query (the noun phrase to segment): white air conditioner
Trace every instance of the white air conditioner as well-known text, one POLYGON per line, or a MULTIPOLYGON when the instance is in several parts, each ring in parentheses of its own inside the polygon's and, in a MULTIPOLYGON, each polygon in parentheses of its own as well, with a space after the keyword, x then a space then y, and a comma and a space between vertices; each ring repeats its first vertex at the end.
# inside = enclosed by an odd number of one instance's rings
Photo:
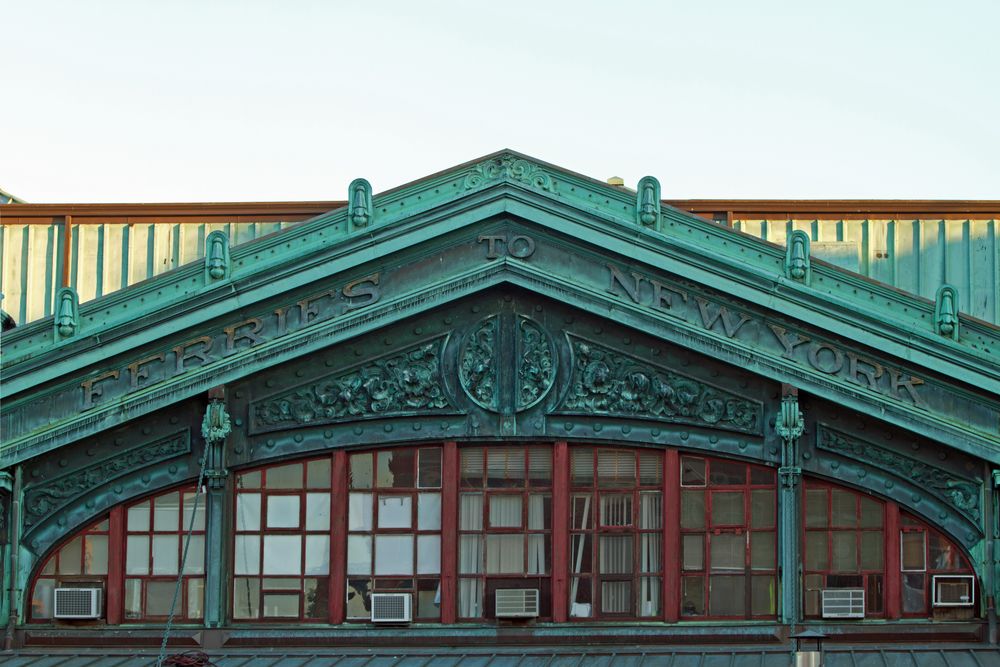
POLYGON ((970 606, 974 605, 975 580, 973 575, 934 575, 932 579, 933 597, 933 607, 970 606))
POLYGON ((865 589, 856 589, 845 588, 841 589, 822 589, 822 618, 865 618, 865 589))
POLYGON ((101 588, 55 588, 54 593, 54 617, 60 619, 96 619, 101 617, 101 588))
POLYGON ((540 594, 538 589, 497 589, 495 593, 495 617, 500 618, 533 618, 539 616, 540 594))
POLYGON ((411 623, 411 594, 407 593, 380 594, 376 593, 371 595, 371 622, 376 623, 411 623))

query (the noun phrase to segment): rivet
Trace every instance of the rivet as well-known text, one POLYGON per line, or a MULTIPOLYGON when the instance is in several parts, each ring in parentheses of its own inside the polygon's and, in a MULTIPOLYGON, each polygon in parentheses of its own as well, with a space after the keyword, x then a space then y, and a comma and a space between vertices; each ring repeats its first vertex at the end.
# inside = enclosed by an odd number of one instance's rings
POLYGON ((58 525, 61 526, 65 526, 67 522, 65 517, 64 516, 60 516, 57 520, 58 525))
POLYGON ((778 451, 777 447, 770 447, 768 451, 771 456, 777 455, 778 451))
POLYGON ((235 393, 235 398, 240 399, 243 397, 243 393, 242 391, 238 391, 236 392, 235 393))
POLYGON ((37 549, 39 545, 39 541, 37 539, 33 539, 31 543, 33 548, 37 550, 37 549))
POLYGON ((90 509, 94 509, 96 502, 92 499, 88 499, 86 502, 86 507, 90 509))
POLYGON ((916 442, 912 442, 911 444, 911 448, 914 452, 915 451, 919 450, 920 447, 918 443, 916 442))
POLYGON ((86 453, 88 454, 86 455, 91 457, 95 455, 96 451, 94 448, 89 448, 86 453))
POLYGON ((886 489, 890 489, 894 487, 894 482, 890 480, 885 480, 883 484, 886 489))
POLYGON ((31 473, 31 477, 36 479, 40 477, 41 473, 38 469, 34 469, 31 473))
POLYGON ((541 430, 544 426, 542 421, 539 420, 534 422, 534 428, 537 430, 541 430))
POLYGON ((912 497, 912 502, 915 503, 920 503, 922 499, 922 497, 918 494, 913 494, 912 497))
POLYGON ((594 329, 594 333, 596 334, 600 334, 603 333, 603 329, 600 327, 595 327, 594 329))
POLYGON ((301 443, 303 440, 303 435, 301 434, 296 434, 293 436, 293 440, 297 443, 301 443))
POLYGON ((355 356, 360 356, 362 355, 362 351, 359 349, 354 349, 353 351, 355 356))
POLYGON ((686 441, 689 437, 689 433, 685 431, 684 431, 680 433, 680 437, 681 439, 686 441))
POLYGON ((682 367, 686 367, 690 365, 690 361, 687 359, 683 359, 681 363, 682 367))
POLYGON ((564 425, 564 429, 567 431, 571 431, 574 425, 570 422, 565 422, 564 425))
POLYGON ((652 437, 658 437, 660 434, 660 430, 655 428, 651 429, 650 433, 652 437))
POLYGON ((740 450, 745 450, 747 446, 747 442, 745 441, 740 441, 736 444, 740 450))
POLYGON ((480 312, 480 306, 476 305, 474 305, 471 310, 473 313, 477 313, 480 312))
POLYGON ((414 431, 420 431, 423 425, 418 422, 413 424, 412 427, 414 431))
POLYGON ((452 324, 453 320, 453 318, 449 316, 444 318, 444 323, 448 325, 452 324))
POLYGON ((333 436, 333 432, 330 430, 325 430, 323 434, 326 439, 331 439, 333 436))
POLYGON ((386 424, 384 427, 384 431, 387 433, 392 432, 393 428, 393 424, 386 424))
POLYGON ((383 343, 387 346, 391 345, 392 341, 391 338, 387 337, 386 336, 383 340, 383 343))
POLYGON ((335 362, 333 358, 329 358, 325 360, 325 366, 329 367, 333 366, 335 362))
POLYGON ((944 520, 946 519, 948 515, 947 512, 940 512, 938 516, 940 520, 944 520))
POLYGON ((719 439, 717 435, 711 435, 709 439, 711 443, 716 444, 714 443, 718 443, 719 439))
POLYGON ((274 380, 272 379, 267 379, 265 382, 265 386, 268 387, 273 387, 274 385, 274 380))
POLYGON ((242 426, 243 425, 243 421, 241 418, 237 418, 234 420, 234 424, 238 427, 242 426))
POLYGON ((838 461, 835 461, 831 462, 830 466, 832 470, 838 470, 840 466, 840 462, 838 461))
POLYGON ((621 426, 621 430, 623 434, 627 434, 631 432, 631 428, 628 424, 621 426))
POLYGON ((302 369, 299 369, 295 371, 295 376, 300 378, 303 377, 304 373, 302 369))
POLYGON ((542 312, 543 308, 540 304, 537 304, 534 309, 535 309, 536 312, 542 312))
POLYGON ((147 426, 142 429, 142 433, 145 435, 149 435, 150 434, 152 429, 151 428, 147 426))
POLYGON ((938 457, 939 460, 943 461, 947 459, 947 455, 946 453, 942 451, 943 452, 939 452, 938 457))
POLYGON ((145 474, 141 476, 141 481, 146 484, 147 484, 151 481, 151 477, 149 474, 145 474))
POLYGON ((416 335, 418 335, 422 334, 423 331, 421 327, 417 327, 413 329, 413 333, 416 335))
POLYGON ((353 430, 356 435, 361 435, 363 432, 363 428, 360 426, 355 426, 353 430))
POLYGON ((239 446, 235 446, 233 449, 233 452, 238 455, 242 454, 243 452, 243 448, 239 446))
POLYGON ((807 460, 811 459, 811 454, 807 452, 804 452, 802 455, 803 460, 807 460))
POLYGON ((176 474, 179 468, 175 465, 170 465, 168 469, 171 474, 176 474))
POLYGON ((171 416, 169 420, 170 424, 174 424, 178 423, 179 420, 177 416, 171 416))
POLYGON ((444 430, 448 430, 450 426, 449 422, 444 421, 442 422, 441 423, 441 429, 444 430))
POLYGON ((265 446, 270 449, 274 447, 276 443, 274 439, 269 439, 265 442, 265 446))
POLYGON ((603 428, 602 424, 598 423, 594 423, 592 427, 595 432, 600 432, 603 428))
POLYGON ((68 460, 64 458, 60 459, 58 463, 60 467, 66 467, 68 464, 68 460))
POLYGON ((658 348, 652 348, 650 353, 654 356, 658 356, 661 354, 661 350, 658 348))
POLYGON ((967 535, 967 539, 970 543, 974 543, 976 541, 977 537, 974 533, 968 533, 967 535))
POLYGON ((863 469, 858 469, 857 474, 859 478, 863 478, 867 476, 867 471, 863 469))
POLYGON ((123 491, 123 487, 120 485, 116 485, 114 488, 114 492, 119 495, 121 495, 123 491))
POLYGON ((743 388, 747 388, 749 384, 749 383, 745 380, 740 383, 740 387, 743 388))
POLYGON ((626 337, 623 338, 623 342, 625 345, 629 345, 631 342, 631 338, 626 336, 626 337))

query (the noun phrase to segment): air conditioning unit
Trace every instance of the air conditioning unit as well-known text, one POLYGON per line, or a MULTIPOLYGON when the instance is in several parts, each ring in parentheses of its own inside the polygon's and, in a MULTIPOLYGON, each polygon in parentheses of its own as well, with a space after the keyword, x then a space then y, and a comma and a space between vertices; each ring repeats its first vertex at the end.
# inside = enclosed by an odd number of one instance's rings
POLYGON ((540 594, 538 589, 497 589, 495 593, 495 617, 500 618, 533 618, 539 616, 540 594))
POLYGON ((410 623, 412 618, 411 609, 411 594, 407 593, 379 594, 374 592, 371 596, 371 622, 376 623, 410 623))
POLYGON ((822 589, 822 618, 865 618, 865 589, 854 589, 845 588, 841 589, 822 589))
POLYGON ((101 588, 55 588, 54 593, 54 617, 58 619, 96 619, 101 617, 101 588))
POLYGON ((975 580, 973 575, 933 575, 932 580, 933 594, 933 607, 941 607, 974 606, 974 601, 975 580))

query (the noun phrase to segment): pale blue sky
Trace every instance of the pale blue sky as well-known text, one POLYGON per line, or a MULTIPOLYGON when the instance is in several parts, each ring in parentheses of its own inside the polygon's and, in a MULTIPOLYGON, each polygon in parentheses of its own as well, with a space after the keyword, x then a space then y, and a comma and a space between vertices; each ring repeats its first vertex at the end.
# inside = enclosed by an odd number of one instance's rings
POLYGON ((1000 0, 769 2, 522 2, 90 1, 0 0, 0 128, 0 187, 33 202, 193 201, 341 199, 351 178, 366 176, 378 192, 507 146, 600 179, 619 174, 632 186, 645 173, 659 177, 666 198, 1000 198, 1000 0))

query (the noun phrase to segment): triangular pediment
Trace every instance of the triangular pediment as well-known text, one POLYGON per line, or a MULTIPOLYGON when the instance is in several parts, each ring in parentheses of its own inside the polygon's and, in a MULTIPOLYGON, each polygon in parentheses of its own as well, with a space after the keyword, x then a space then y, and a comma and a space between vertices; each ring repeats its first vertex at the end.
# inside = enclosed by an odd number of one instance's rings
MULTIPOLYGON (((356 180, 348 191, 349 205, 287 230, 225 251, 80 307, 67 336, 48 318, 4 337, 3 460, 21 461, 206 391, 341 343, 378 335, 380 330, 499 286, 509 286, 574 307, 777 382, 783 382, 846 407, 994 461, 999 461, 1000 375, 997 364, 1000 335, 995 327, 961 316, 958 339, 935 332, 935 305, 815 260, 806 281, 788 276, 785 249, 660 204, 658 184, 645 178, 637 192, 602 183, 509 151, 504 151, 373 197, 366 182, 356 180)), ((644 381, 663 387, 670 371, 648 372, 644 381)), ((388 341, 386 355, 403 354, 388 341)))

